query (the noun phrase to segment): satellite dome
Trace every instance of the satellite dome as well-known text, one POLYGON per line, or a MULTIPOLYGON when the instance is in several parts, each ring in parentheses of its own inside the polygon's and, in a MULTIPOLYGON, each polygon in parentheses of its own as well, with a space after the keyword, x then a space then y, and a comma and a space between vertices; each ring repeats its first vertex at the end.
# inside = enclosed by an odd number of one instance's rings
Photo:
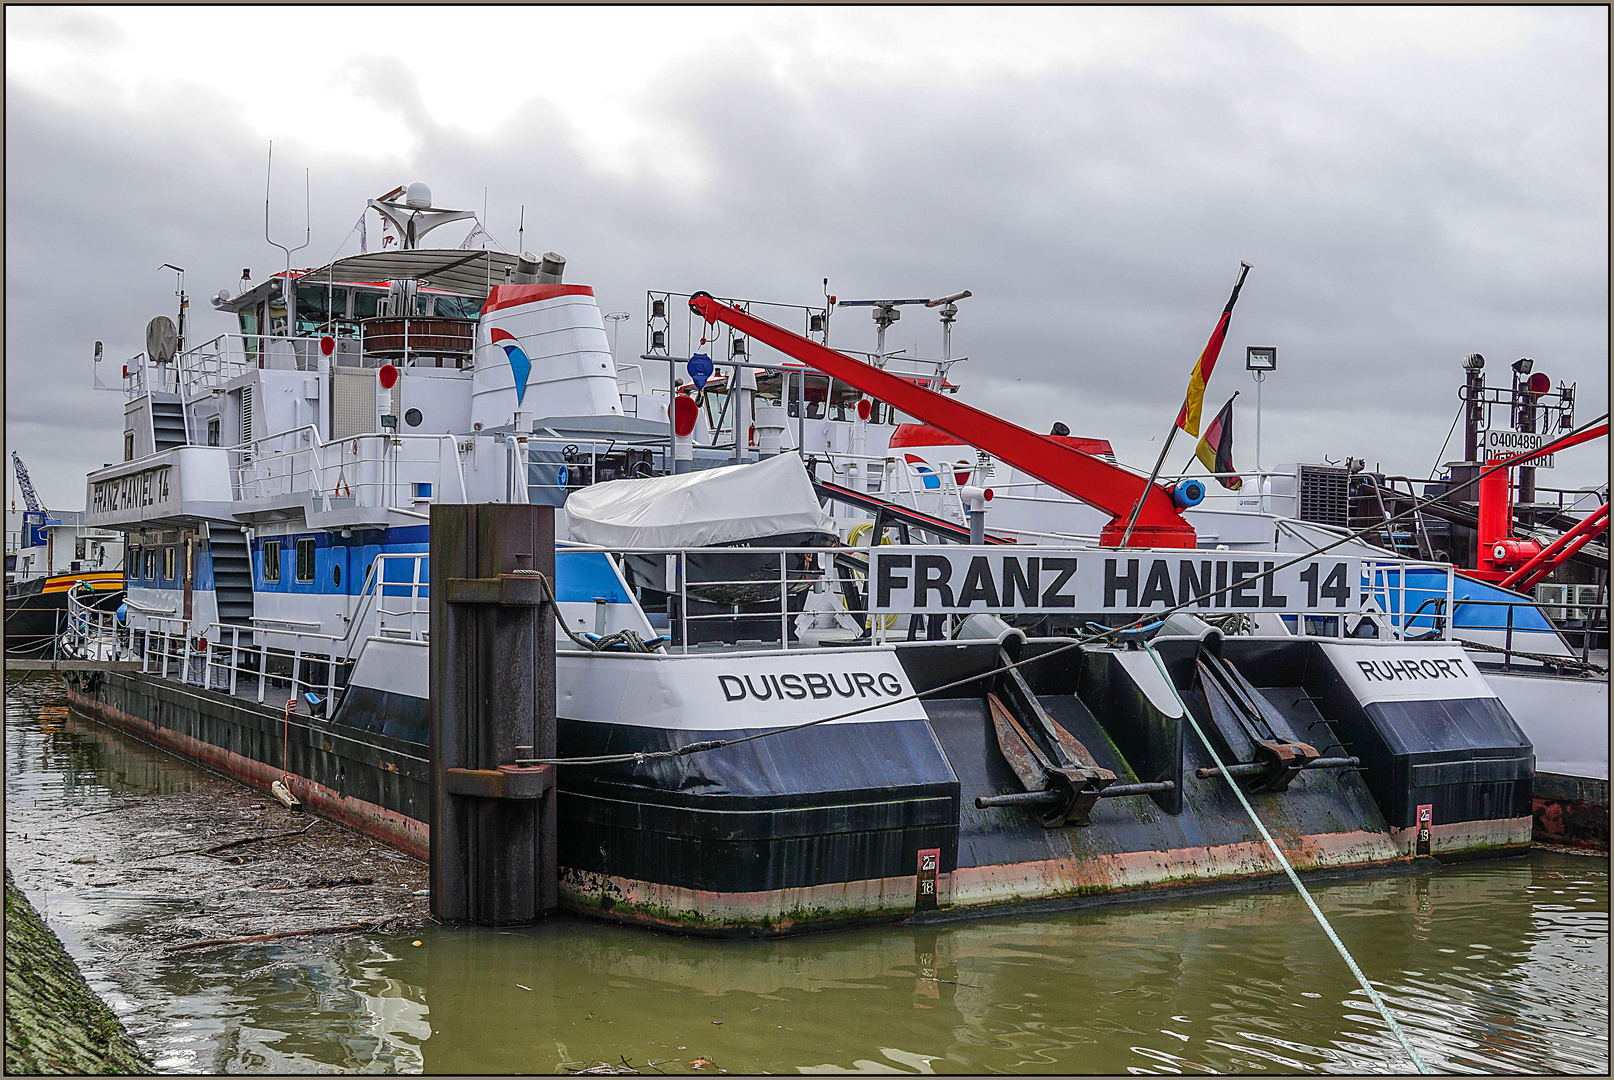
POLYGON ((405 197, 405 204, 413 208, 423 209, 431 206, 432 193, 428 185, 423 182, 415 182, 408 185, 405 197))

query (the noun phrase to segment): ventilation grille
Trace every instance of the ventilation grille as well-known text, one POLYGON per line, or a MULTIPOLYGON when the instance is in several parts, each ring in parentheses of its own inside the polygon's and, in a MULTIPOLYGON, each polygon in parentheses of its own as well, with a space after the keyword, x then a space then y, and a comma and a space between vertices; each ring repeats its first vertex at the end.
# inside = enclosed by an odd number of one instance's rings
MULTIPOLYGON (((333 441, 377 432, 377 380, 373 370, 350 370, 332 369, 332 381, 330 430, 333 441)), ((391 391, 393 404, 389 407, 396 414, 397 385, 391 391)))
POLYGON ((240 442, 244 444, 250 443, 253 439, 253 413, 252 390, 251 386, 246 386, 241 389, 240 408, 240 442))
POLYGON ((1349 475, 1345 469, 1306 465, 1300 465, 1298 469, 1298 517, 1303 520, 1346 528, 1349 520, 1349 475))

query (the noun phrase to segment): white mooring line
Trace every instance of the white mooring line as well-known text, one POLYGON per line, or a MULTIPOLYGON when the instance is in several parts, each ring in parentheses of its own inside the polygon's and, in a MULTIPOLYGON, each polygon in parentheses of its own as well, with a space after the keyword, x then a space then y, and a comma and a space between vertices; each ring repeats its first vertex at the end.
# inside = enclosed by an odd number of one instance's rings
POLYGON ((1366 977, 1315 902, 1259 817, 1234 778, 1226 773, 1224 764, 1186 705, 1158 655, 1148 642, 1144 646, 1175 696, 1193 730, 1210 754, 1221 776, 1227 781, 1249 817, 1310 910, 1421 1075, 1429 1071, 1386 1005, 1366 977))

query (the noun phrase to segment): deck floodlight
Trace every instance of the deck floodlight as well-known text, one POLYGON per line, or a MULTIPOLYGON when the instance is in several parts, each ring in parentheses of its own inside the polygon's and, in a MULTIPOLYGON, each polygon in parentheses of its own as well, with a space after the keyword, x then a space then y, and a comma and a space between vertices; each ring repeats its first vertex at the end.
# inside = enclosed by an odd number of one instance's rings
POLYGON ((1247 347, 1246 366, 1248 370, 1260 372, 1274 371, 1277 366, 1277 351, 1275 347, 1257 347, 1251 346, 1247 347))
POLYGON ((1531 373, 1533 366, 1533 359, 1529 358, 1521 358, 1512 364, 1512 368, 1515 373, 1519 375, 1527 375, 1531 373))

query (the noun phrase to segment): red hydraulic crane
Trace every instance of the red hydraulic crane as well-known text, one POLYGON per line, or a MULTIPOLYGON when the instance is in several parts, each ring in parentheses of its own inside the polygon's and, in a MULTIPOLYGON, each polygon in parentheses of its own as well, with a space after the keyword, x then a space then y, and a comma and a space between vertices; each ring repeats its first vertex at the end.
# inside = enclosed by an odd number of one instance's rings
POLYGON ((1100 535, 1100 545, 1118 547, 1129 516, 1141 493, 1144 499, 1128 546, 1172 548, 1195 548, 1196 532, 1183 517, 1170 489, 1093 455, 1034 432, 845 355, 697 292, 690 297, 690 308, 708 323, 721 322, 775 349, 994 456, 1082 502, 1112 515, 1100 535))

